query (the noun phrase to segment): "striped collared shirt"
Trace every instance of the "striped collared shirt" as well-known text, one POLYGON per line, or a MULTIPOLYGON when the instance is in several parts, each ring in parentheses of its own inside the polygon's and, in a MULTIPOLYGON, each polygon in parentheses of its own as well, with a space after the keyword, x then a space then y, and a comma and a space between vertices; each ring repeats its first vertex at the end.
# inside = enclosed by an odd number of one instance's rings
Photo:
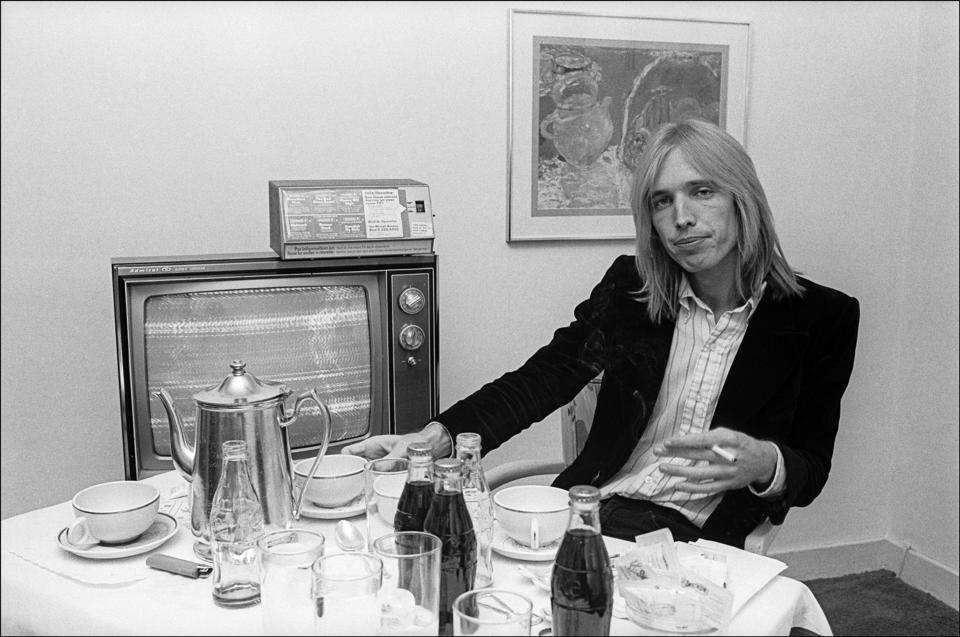
POLYGON ((652 451, 656 444, 670 437, 704 432, 709 429, 723 385, 746 331, 749 320, 761 298, 763 291, 740 306, 715 318, 712 310, 695 295, 685 276, 680 289, 678 316, 674 331, 665 375, 649 422, 627 462, 600 490, 603 498, 616 494, 646 500, 678 510, 700 528, 722 499, 722 494, 694 494, 676 490, 676 485, 685 479, 665 475, 658 468, 666 462, 691 466, 707 464, 706 460, 694 460, 655 456, 652 451))

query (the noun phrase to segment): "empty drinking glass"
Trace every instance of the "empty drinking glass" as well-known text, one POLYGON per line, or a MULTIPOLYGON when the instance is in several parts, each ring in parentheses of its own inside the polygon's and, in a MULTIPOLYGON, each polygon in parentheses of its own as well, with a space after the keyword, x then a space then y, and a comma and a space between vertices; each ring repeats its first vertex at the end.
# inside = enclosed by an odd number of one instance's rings
POLYGON ((314 627, 316 635, 376 635, 380 628, 381 609, 379 597, 382 579, 382 560, 375 555, 359 552, 339 553, 318 558, 312 568, 313 581, 312 592, 314 603, 314 627))
POLYGON ((367 528, 367 547, 372 553, 374 541, 378 538, 394 532, 394 519, 402 492, 406 483, 409 461, 405 458, 383 458, 369 461, 364 469, 364 499, 367 528))
POLYGON ((530 635, 533 604, 530 599, 523 595, 506 589, 485 588, 468 591, 457 597, 453 604, 453 635, 530 635))
POLYGON ((381 635, 437 635, 442 542, 438 537, 427 532, 396 532, 381 537, 374 541, 374 552, 383 561, 383 583, 381 591, 381 635))
POLYGON ((324 554, 325 538, 321 533, 302 529, 290 529, 270 532, 261 537, 258 543, 260 566, 262 619, 264 635, 313 635, 313 609, 311 568, 314 562, 324 554))

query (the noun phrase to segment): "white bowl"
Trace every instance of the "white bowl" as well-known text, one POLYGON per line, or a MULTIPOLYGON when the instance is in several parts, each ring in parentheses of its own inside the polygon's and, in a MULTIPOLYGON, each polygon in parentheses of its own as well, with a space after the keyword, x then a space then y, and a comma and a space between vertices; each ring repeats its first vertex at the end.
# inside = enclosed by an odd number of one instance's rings
POLYGON ((509 537, 521 545, 534 548, 541 548, 561 539, 566 529, 569 517, 569 496, 566 490, 544 485, 520 485, 502 489, 494 493, 495 516, 500 526, 509 537), (538 530, 539 546, 534 546, 534 527, 538 530))
POLYGON ((77 544, 118 544, 130 542, 138 537, 153 524, 159 509, 159 490, 149 483, 134 481, 114 481, 91 486, 80 491, 71 499, 76 518, 68 533, 68 541, 77 544))
MULTIPOLYGON (((360 497, 363 490, 363 472, 366 461, 363 457, 345 454, 331 454, 323 457, 316 472, 306 488, 305 498, 321 507, 332 508, 346 505, 360 497)), ((295 474, 298 480, 298 485, 304 482, 316 458, 308 458, 295 463, 295 474)))
POLYGON ((406 482, 406 472, 394 474, 382 475, 376 478, 373 483, 374 496, 376 501, 378 514, 392 528, 400 497, 406 482))

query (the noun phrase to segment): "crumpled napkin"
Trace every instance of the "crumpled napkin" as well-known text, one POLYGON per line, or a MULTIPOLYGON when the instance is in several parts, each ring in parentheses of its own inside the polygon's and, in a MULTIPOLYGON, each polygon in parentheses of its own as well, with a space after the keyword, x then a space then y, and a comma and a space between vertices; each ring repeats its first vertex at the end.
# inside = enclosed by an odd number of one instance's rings
POLYGON ((758 592, 769 582, 788 566, 782 562, 772 558, 752 553, 724 544, 708 540, 699 539, 691 544, 725 555, 727 559, 727 587, 734 595, 732 611, 733 616, 758 592))

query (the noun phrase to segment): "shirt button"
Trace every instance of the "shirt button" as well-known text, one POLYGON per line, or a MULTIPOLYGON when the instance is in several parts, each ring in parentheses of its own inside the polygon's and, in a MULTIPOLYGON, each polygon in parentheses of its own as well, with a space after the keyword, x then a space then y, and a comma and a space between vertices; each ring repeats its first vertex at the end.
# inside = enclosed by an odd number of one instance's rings
POLYGON ((646 477, 644 481, 649 484, 652 484, 653 482, 653 478, 649 476, 647 477, 646 477))

